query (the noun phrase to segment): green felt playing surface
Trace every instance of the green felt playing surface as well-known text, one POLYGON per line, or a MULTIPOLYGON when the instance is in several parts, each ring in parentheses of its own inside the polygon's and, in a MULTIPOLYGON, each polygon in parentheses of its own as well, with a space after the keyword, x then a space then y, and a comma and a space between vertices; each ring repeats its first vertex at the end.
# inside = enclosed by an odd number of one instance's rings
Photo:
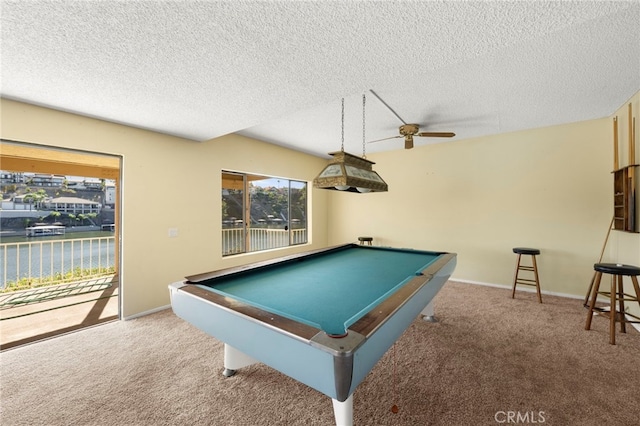
POLYGON ((437 258, 439 254, 419 251, 361 247, 355 246, 343 250, 335 251, 230 276, 199 283, 221 295, 227 295, 270 312, 319 328, 330 334, 339 335, 371 309, 393 293, 400 287, 437 258))

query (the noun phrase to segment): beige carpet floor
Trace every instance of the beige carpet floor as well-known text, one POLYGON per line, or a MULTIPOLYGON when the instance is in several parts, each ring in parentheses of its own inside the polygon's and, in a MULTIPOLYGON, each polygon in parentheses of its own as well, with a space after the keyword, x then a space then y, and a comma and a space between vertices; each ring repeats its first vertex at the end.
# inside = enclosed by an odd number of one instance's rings
MULTIPOLYGON (((640 424, 640 334, 630 326, 626 335, 618 332, 616 346, 608 344, 608 324, 605 318, 594 318, 592 331, 583 330, 587 312, 581 300, 543 296, 544 304, 538 304, 533 293, 518 292, 515 300, 510 298, 510 290, 449 282, 436 298, 436 314, 441 322, 433 324, 417 319, 371 372, 354 394, 355 425, 472 425, 527 424, 599 426, 640 424), (400 409, 396 415, 389 409, 396 403, 400 409)), ((0 353, 0 424, 5 426, 38 425, 333 425, 331 399, 261 364, 245 368, 229 379, 222 376, 223 345, 166 310, 134 320, 115 322, 0 353)))

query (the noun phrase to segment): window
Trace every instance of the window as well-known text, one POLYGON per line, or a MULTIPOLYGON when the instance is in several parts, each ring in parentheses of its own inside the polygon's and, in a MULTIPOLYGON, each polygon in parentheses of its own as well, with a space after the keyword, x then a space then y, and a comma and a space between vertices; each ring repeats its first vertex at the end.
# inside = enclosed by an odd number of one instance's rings
POLYGON ((222 171, 222 256, 258 251, 307 243, 307 182, 227 171, 222 171))

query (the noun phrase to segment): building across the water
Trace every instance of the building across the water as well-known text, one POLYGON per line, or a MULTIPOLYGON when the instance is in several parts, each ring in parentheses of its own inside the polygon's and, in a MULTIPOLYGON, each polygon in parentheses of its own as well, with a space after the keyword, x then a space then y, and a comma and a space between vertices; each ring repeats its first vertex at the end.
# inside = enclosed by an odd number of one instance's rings
POLYGON ((76 197, 59 197, 57 198, 53 198, 44 202, 43 207, 47 210, 51 210, 63 213, 79 214, 94 213, 100 213, 102 206, 100 203, 76 197))

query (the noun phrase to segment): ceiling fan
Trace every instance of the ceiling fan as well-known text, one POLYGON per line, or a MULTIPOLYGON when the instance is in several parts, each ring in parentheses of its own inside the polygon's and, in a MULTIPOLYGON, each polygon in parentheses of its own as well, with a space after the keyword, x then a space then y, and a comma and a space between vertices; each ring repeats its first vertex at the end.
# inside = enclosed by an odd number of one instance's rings
POLYGON ((414 146, 414 136, 423 137, 454 137, 456 133, 450 132, 419 132, 419 126, 416 124, 405 124, 399 127, 399 131, 400 135, 371 141, 369 143, 377 142, 390 139, 399 138, 405 138, 405 149, 412 149, 414 146))
POLYGON ((456 136, 454 132, 420 132, 419 125, 407 123, 388 105, 372 90, 369 90, 404 124, 399 127, 399 135, 372 141, 369 141, 369 143, 377 142, 390 139, 399 138, 404 138, 405 142, 405 149, 412 149, 414 146, 414 136, 423 137, 444 137, 448 138, 456 136))

